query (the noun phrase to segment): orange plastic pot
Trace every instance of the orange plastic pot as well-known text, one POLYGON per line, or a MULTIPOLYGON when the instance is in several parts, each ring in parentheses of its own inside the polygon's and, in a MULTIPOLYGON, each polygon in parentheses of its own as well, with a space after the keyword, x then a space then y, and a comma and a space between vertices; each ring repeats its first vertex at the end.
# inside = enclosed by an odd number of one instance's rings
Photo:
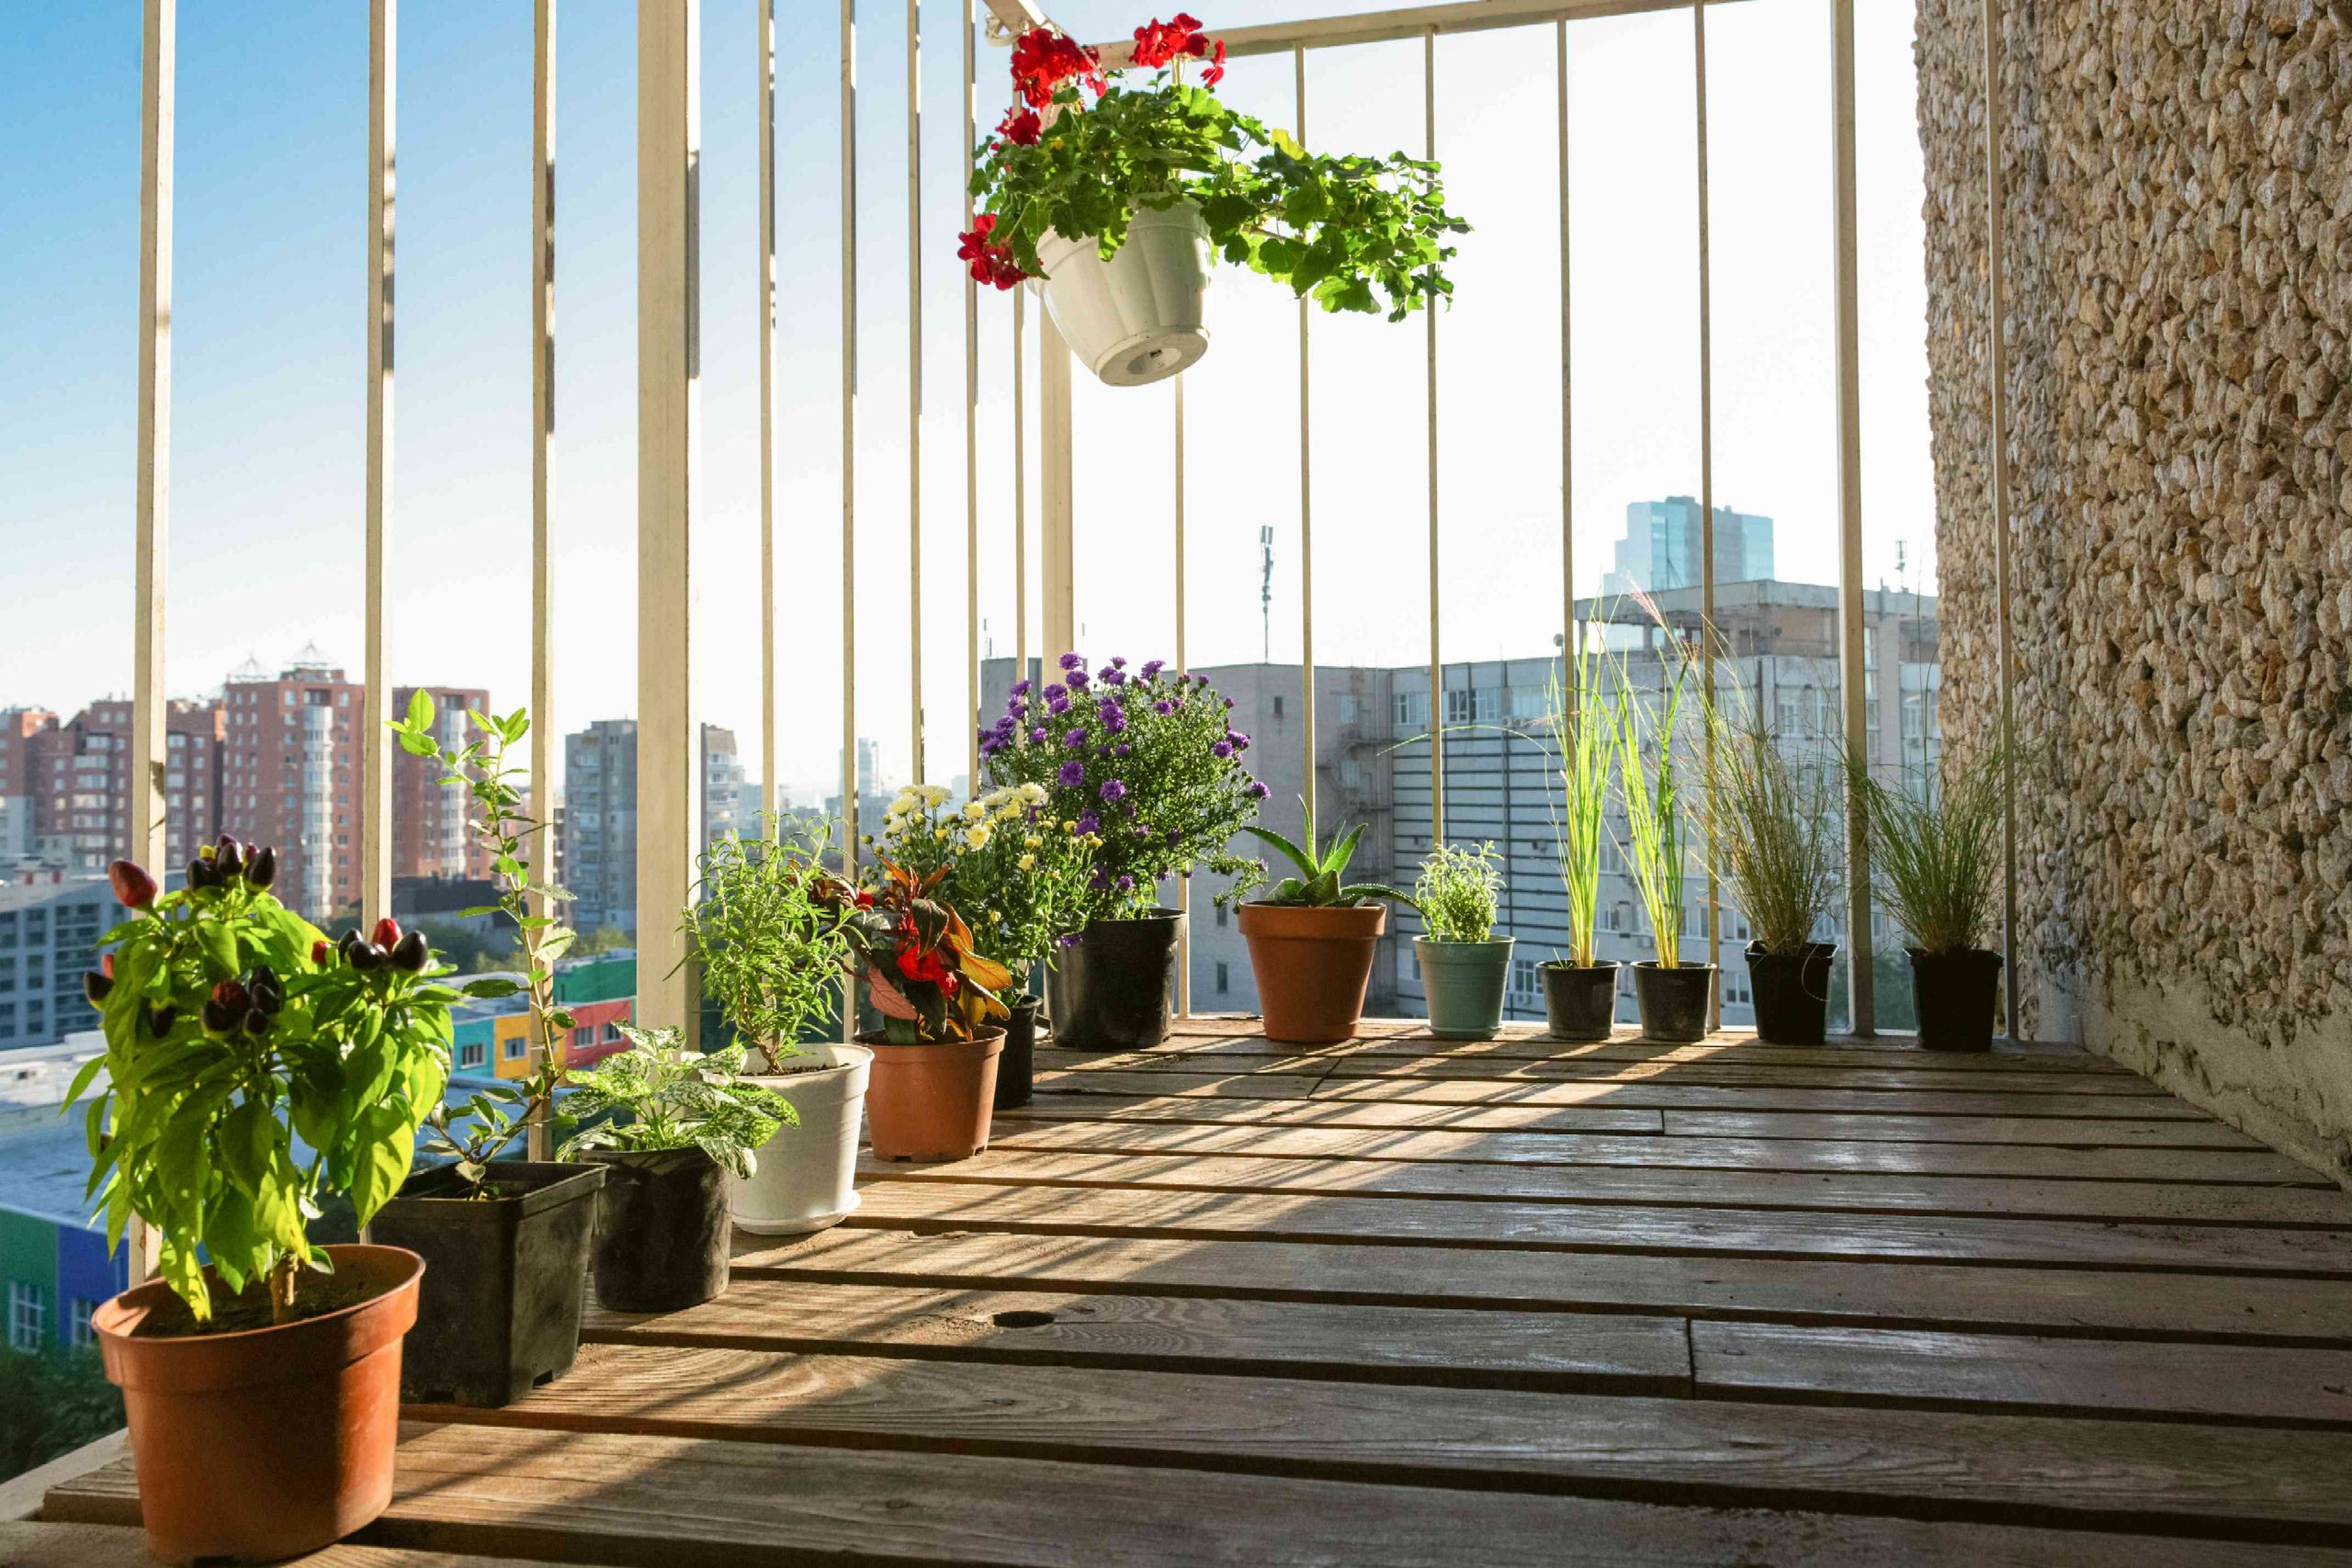
POLYGON ((1329 908, 1292 907, 1255 902, 1239 906, 1238 923, 1249 948, 1267 1039, 1286 1043, 1329 1043, 1351 1039, 1360 1021, 1379 939, 1385 929, 1387 909, 1384 903, 1329 908))
POLYGON ((390 1501, 399 1414, 402 1337, 415 1321, 424 1258, 397 1247, 329 1246, 337 1277, 358 1277, 371 1293, 353 1306, 283 1325, 210 1335, 141 1337, 138 1327, 171 1293, 161 1280, 139 1286, 105 1303, 91 1316, 107 1374, 123 1392, 149 1551, 157 1558, 178 1564, 213 1557, 267 1562, 316 1551, 368 1525, 390 1501))
POLYGON ((893 1043, 879 1034, 858 1035, 857 1043, 874 1050, 865 1105, 873 1153, 879 1159, 936 1162, 966 1159, 987 1147, 998 1068, 1005 1037, 1000 1029, 970 1041, 909 1044, 893 1043))

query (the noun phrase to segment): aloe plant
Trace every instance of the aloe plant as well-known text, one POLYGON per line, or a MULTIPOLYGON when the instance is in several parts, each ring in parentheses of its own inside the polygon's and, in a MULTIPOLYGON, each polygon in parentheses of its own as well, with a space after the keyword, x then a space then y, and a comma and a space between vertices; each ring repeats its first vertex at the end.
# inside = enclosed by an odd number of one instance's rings
POLYGON ((1341 879, 1364 829, 1361 824, 1346 830, 1326 850, 1319 843, 1312 810, 1302 799, 1306 843, 1305 849, 1276 831, 1250 824, 1243 828, 1279 852, 1296 867, 1299 874, 1283 878, 1261 901, 1275 906, 1306 908, 1341 908, 1357 906, 1377 898, 1390 898, 1419 908, 1411 895, 1382 884, 1345 884, 1341 879))

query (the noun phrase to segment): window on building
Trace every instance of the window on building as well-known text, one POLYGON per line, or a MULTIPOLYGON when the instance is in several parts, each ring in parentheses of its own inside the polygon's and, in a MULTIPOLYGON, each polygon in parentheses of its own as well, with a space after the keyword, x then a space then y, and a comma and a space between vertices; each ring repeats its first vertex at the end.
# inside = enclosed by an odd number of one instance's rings
POLYGON ((1278 719, 1283 716, 1284 711, 1284 699, 1283 695, 1277 694, 1272 697, 1272 715, 1278 719))
POLYGON ((602 1038, 605 1043, 617 1043, 622 1039, 621 1027, 617 1021, 606 1021, 602 1027, 602 1038))
POLYGON ((574 1049, 586 1049, 596 1043, 596 1030, 594 1025, 580 1025, 571 1032, 571 1044, 574 1049))
POLYGON ((1228 923, 1228 909, 1223 905, 1215 906, 1214 920, 1215 926, 1219 929, 1225 929, 1228 923))
POLYGON ((71 1303, 68 1320, 70 1343, 76 1348, 87 1348, 95 1345, 95 1336, 91 1321, 96 1303, 87 1298, 74 1298, 71 1303))
POLYGON ((1539 995, 1542 987, 1538 961, 1532 958, 1513 958, 1510 976, 1510 991, 1515 998, 1531 998, 1539 995))
POLYGON ((486 1065, 487 1048, 483 1043, 477 1041, 469 1041, 458 1044, 457 1055, 457 1066, 459 1070, 479 1069, 486 1065))
POLYGON ((1398 731, 1409 733, 1419 731, 1428 727, 1428 700, 1426 693, 1408 692, 1395 694, 1392 698, 1392 717, 1394 726, 1398 731))
POLYGON ((512 1061, 524 1059, 527 1050, 527 1036, 517 1034, 507 1038, 503 1042, 503 1058, 512 1061))
POLYGON ((1220 961, 1216 964, 1215 972, 1215 988, 1217 995, 1225 995, 1229 993, 1229 964, 1224 961, 1220 961))
POLYGON ((46 1292, 37 1285, 12 1280, 9 1285, 8 1343, 13 1349, 27 1352, 37 1351, 43 1343, 47 1323, 46 1292))

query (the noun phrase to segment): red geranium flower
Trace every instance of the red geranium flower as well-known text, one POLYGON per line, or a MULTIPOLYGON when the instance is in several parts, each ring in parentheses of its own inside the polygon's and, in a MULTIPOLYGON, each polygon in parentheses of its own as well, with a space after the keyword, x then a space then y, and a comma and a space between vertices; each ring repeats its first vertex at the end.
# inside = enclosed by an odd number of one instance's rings
POLYGON ((997 215, 984 212, 975 216, 975 229, 959 236, 958 258, 968 262, 970 274, 976 281, 991 284, 1002 290, 1017 286, 1026 276, 1013 257, 1010 246, 989 239, 997 222, 997 215))
MULTIPOLYGON (((1203 71, 1203 85, 1213 88, 1218 85, 1225 73, 1226 46, 1224 39, 1218 39, 1215 43, 1212 57, 1212 62, 1203 71)), ((1195 43, 1200 41, 1196 37, 1195 43)))
POLYGON ((1042 135, 1042 118, 1034 109, 1016 107, 1008 109, 996 130, 997 133, 1016 145, 1035 145, 1042 135))
POLYGON ((1105 85, 1097 54, 1067 36, 1039 27, 1023 34, 1015 45, 1012 62, 1012 75, 1025 102, 1033 108, 1042 108, 1052 103, 1056 89, 1063 81, 1079 79, 1100 93, 1105 85))
POLYGON ((1188 14, 1180 12, 1167 24, 1155 19, 1136 29, 1132 64, 1150 70, 1165 66, 1180 54, 1200 59, 1207 51, 1207 40, 1200 35, 1201 22, 1188 14))

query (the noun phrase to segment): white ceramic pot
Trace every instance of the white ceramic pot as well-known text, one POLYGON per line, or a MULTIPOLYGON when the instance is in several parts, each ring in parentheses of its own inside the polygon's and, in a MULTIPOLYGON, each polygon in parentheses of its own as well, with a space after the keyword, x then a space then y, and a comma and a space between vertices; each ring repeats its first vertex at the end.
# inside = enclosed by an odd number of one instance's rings
POLYGON ((1049 231, 1036 248, 1046 276, 1042 288, 1056 325, 1073 352, 1104 384, 1136 387, 1172 377, 1203 356, 1209 344, 1202 315, 1214 261, 1206 228, 1196 205, 1183 201, 1161 212, 1139 208, 1134 214, 1125 242, 1108 263, 1099 258, 1095 238, 1067 239, 1049 231))
POLYGON ((801 1058, 810 1064, 807 1070, 774 1076, 746 1076, 746 1081, 775 1090, 794 1105, 800 1124, 782 1130, 757 1153, 754 1172, 749 1179, 730 1178, 730 1210, 734 1226, 755 1235, 793 1235, 817 1231, 837 1224, 858 1206, 854 1182, 863 1108, 874 1053, 861 1045, 803 1045, 801 1058))

